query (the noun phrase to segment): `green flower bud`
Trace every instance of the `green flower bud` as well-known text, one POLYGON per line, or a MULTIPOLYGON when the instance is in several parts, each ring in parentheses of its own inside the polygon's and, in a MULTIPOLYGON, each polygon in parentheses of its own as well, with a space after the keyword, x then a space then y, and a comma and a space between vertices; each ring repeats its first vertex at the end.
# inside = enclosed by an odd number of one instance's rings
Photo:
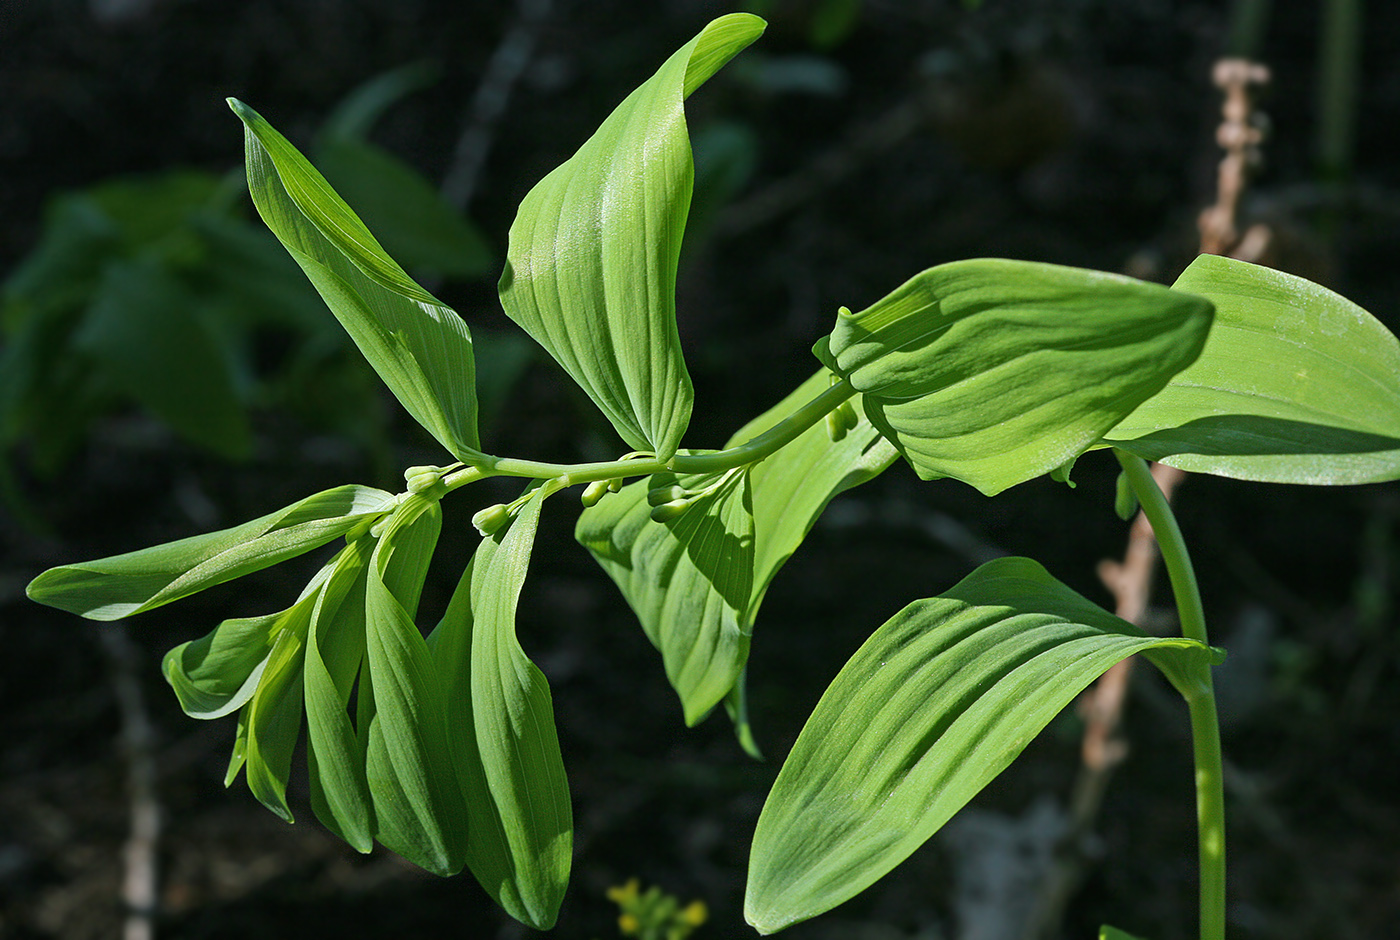
POLYGON ((825 424, 829 439, 833 443, 839 442, 845 437, 848 430, 839 416, 837 411, 827 412, 825 419, 825 424))
POLYGON ((653 507, 650 513, 652 520, 659 523, 666 523, 679 517, 690 503, 686 499, 676 499, 653 507))
POLYGON ((1121 471, 1117 477, 1114 508, 1119 518, 1125 521, 1130 520, 1138 510, 1138 501, 1136 495, 1131 487, 1126 473, 1121 471))
POLYGON ((669 485, 667 486, 658 486, 648 491, 648 504, 655 507, 667 503, 677 501, 683 501, 691 495, 688 491, 677 485, 669 485))
POLYGON ((472 517, 472 524, 483 537, 489 537, 493 535, 509 522, 512 514, 505 504, 495 504, 479 511, 472 517))
POLYGON ((587 485, 581 496, 582 505, 586 508, 590 508, 598 503, 609 491, 609 481, 603 480, 591 482, 587 485))

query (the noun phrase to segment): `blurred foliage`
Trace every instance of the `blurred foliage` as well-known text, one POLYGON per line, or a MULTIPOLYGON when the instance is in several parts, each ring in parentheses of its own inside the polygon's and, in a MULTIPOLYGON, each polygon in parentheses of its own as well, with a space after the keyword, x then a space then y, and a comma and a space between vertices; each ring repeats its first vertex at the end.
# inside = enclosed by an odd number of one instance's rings
MULTIPOLYGON (((243 176, 176 168, 149 175, 114 179, 50 198, 39 242, 0 286, 0 497, 33 526, 19 493, 20 468, 46 478, 64 470, 99 419, 137 406, 185 442, 224 460, 245 461, 255 452, 254 415, 278 410, 381 456, 386 446, 387 416, 379 383, 296 265, 260 222, 249 219, 243 176)), ((416 64, 380 75, 349 95, 318 133, 315 152, 329 179, 374 227, 393 256, 422 277, 471 279, 487 274, 495 263, 485 239, 460 211, 445 202, 425 176, 365 137, 386 106, 432 79, 432 71, 416 64)), ((484 403, 489 411, 531 358, 525 338, 479 335, 484 403)))

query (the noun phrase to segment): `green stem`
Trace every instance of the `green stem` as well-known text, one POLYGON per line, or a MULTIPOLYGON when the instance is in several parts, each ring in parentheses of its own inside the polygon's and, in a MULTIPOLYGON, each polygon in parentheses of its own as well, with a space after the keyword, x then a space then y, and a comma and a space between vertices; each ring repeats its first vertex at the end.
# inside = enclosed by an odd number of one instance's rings
POLYGON ((560 487, 595 481, 648 475, 666 470, 684 473, 721 472, 762 460, 793 440, 855 393, 848 380, 844 379, 821 393, 766 431, 738 446, 713 453, 694 455, 675 455, 665 461, 655 458, 637 458, 581 464, 561 464, 502 457, 487 456, 476 465, 450 475, 444 481, 450 489, 490 476, 506 476, 561 480, 560 487))
MULTIPOLYGON (((1200 876, 1200 940, 1225 940, 1226 871, 1223 772, 1223 761, 1218 720, 1210 666, 1202 662, 1191 685, 1179 689, 1187 701, 1191 722, 1196 782, 1200 876)), ((1207 645, 1209 641, 1198 584, 1182 534, 1168 502, 1142 458, 1114 448, 1117 457, 1156 537, 1173 589, 1184 635, 1207 645)))

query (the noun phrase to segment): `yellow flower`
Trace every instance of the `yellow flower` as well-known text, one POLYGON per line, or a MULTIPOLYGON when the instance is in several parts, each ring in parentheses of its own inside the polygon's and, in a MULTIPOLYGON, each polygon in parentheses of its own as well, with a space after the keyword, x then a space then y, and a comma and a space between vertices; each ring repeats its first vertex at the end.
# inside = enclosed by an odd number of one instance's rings
POLYGON ((608 887, 605 893, 607 898, 617 904, 622 905, 638 897, 640 885, 638 878, 631 878, 624 885, 608 887))
POLYGON ((640 929, 641 925, 637 917, 630 913, 623 913, 618 919, 618 925, 621 933, 628 936, 635 935, 640 929))
POLYGON ((708 914, 707 906, 700 900, 695 900, 685 907, 680 913, 680 917, 686 924, 697 927, 701 925, 707 920, 708 914))

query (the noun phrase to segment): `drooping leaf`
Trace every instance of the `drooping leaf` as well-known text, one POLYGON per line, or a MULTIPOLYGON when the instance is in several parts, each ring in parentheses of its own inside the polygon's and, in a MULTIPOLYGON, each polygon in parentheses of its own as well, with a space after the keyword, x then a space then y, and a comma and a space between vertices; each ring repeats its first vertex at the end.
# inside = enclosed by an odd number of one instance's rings
POLYGON ((1191 471, 1256 481, 1313 484, 1354 484, 1400 479, 1400 342, 1383 324, 1352 302, 1305 279, 1268 268, 1214 255, 1201 255, 1181 276, 1173 287, 1208 298, 1216 307, 1216 321, 1201 357, 1106 435, 1108 443, 1149 459, 1191 471))
POLYGON ((365 356, 408 412, 460 461, 478 455, 474 363, 470 332, 459 316, 421 288, 384 251, 365 226, 306 159, 255 111, 232 98, 228 102, 244 123, 249 188, 260 215, 300 265, 365 356))
POLYGON ((733 687, 747 659, 749 643, 746 615, 754 585, 754 522, 749 471, 740 469, 719 474, 661 475, 632 483, 581 514, 575 535, 621 588, 648 637, 661 653, 668 678, 679 695, 688 726, 698 723, 733 687), (672 486, 694 494, 676 517, 664 523, 653 521, 647 491, 659 486, 672 486))
POLYGON ((308 731, 307 755, 312 808, 324 825, 362 853, 371 851, 375 829, 372 799, 367 785, 365 746, 352 723, 346 709, 366 655, 365 614, 368 564, 374 545, 373 538, 363 537, 351 541, 335 560, 335 569, 315 605, 307 634, 303 679, 308 731))
POLYGON ((366 590, 366 647, 374 709, 367 736, 367 777, 376 823, 375 837, 387 847, 433 873, 445 876, 457 873, 465 863, 468 823, 451 763, 442 687, 425 642, 414 621, 420 591, 442 522, 438 502, 416 495, 406 498, 384 529, 369 562, 366 590))
POLYGON ((205 719, 219 718, 242 707, 253 694, 274 645, 286 611, 257 617, 225 620, 203 638, 181 644, 168 652, 163 661, 163 674, 175 692, 185 713, 191 717, 205 719))
POLYGON ((634 449, 654 452, 665 459, 674 453, 689 420, 694 392, 683 360, 675 318, 676 267, 691 195, 693 169, 682 101, 697 87, 763 32, 763 21, 748 14, 733 14, 714 20, 627 98, 571 159, 552 172, 527 195, 510 230, 507 263, 499 287, 504 311, 550 352, 607 416, 621 437, 634 449))
POLYGON ((988 495, 1070 463, 1198 355, 1211 324, 1211 304, 1202 298, 1121 276, 1052 265, 996 259, 979 259, 942 264, 918 275, 859 314, 842 312, 830 337, 817 345, 817 356, 864 395, 865 413, 925 480, 946 476, 966 481, 988 495))
MULTIPOLYGON (((748 642, 761 601, 775 575, 801 542, 827 504, 840 492, 873 478, 898 456, 868 421, 862 420, 836 443, 820 421, 746 472, 747 480, 731 479, 730 489, 695 502, 683 517, 665 525, 651 521, 648 492, 661 482, 654 478, 632 484, 582 512, 576 534, 618 585, 662 654, 690 724, 698 721, 735 686, 747 658, 748 642), (718 589, 716 578, 728 585, 747 582, 747 589, 718 589)), ((777 405, 741 428, 725 445, 730 448, 746 443, 779 423, 826 389, 831 374, 822 369, 777 405)), ((682 489, 703 488, 706 478, 696 475, 679 480, 682 489)), ((737 699, 730 710, 743 714, 737 699)))
MULTIPOLYGON (((874 478, 898 458, 898 452, 863 415, 857 395, 855 401, 860 420, 838 441, 832 441, 823 421, 817 423, 750 470, 755 536, 755 575, 745 625, 752 627, 760 602, 781 566, 790 558, 833 497, 874 478)), ((822 368, 774 407, 738 430, 724 446, 729 449, 756 437, 825 390, 831 373, 822 368)))
POLYGON ((285 798, 293 756, 300 733, 302 716, 302 668, 306 634, 315 600, 314 593, 307 596, 287 611, 255 692, 245 706, 247 728, 244 773, 248 788, 262 804, 289 823, 295 820, 285 798))
POLYGON ((112 387, 134 399, 187 440, 227 459, 246 458, 252 450, 252 434, 228 358, 221 350, 218 335, 203 318, 197 300, 164 268, 151 262, 114 262, 107 267, 92 303, 74 339, 75 347, 101 368, 112 387))
POLYGON ((94 561, 52 568, 35 578, 26 589, 30 599, 95 620, 114 620, 132 616, 310 551, 393 508, 396 497, 384 491, 357 485, 347 485, 320 492, 278 511, 236 527, 94 561))
POLYGON ((572 850, 572 817, 568 785, 556 732, 551 697, 546 678, 522 651, 515 632, 516 605, 527 571, 543 498, 538 490, 506 528, 483 540, 462 578, 443 619, 428 640, 446 692, 448 723, 461 792, 468 808, 471 832, 467 863, 482 886, 513 918, 544 931, 554 924, 569 878, 572 850))
POLYGON ((294 820, 285 798, 293 755, 300 732, 302 713, 302 667, 307 633, 316 605, 337 568, 338 555, 319 570, 292 606, 277 616, 269 629, 273 637, 272 647, 261 667, 256 687, 240 713, 240 728, 227 783, 231 781, 240 763, 244 765, 245 779, 253 795, 268 808, 289 823, 294 820))
POLYGON ((844 667, 823 696, 784 763, 757 824, 750 864, 745 917, 764 934, 823 912, 857 894, 901 862, 1012 761, 1064 706, 1115 662, 1142 652, 1180 686, 1211 661, 1212 650, 1186 638, 1149 636, 1074 593, 1028 558, 1002 558, 982 566, 941 596, 914 602, 877 630, 844 667))

